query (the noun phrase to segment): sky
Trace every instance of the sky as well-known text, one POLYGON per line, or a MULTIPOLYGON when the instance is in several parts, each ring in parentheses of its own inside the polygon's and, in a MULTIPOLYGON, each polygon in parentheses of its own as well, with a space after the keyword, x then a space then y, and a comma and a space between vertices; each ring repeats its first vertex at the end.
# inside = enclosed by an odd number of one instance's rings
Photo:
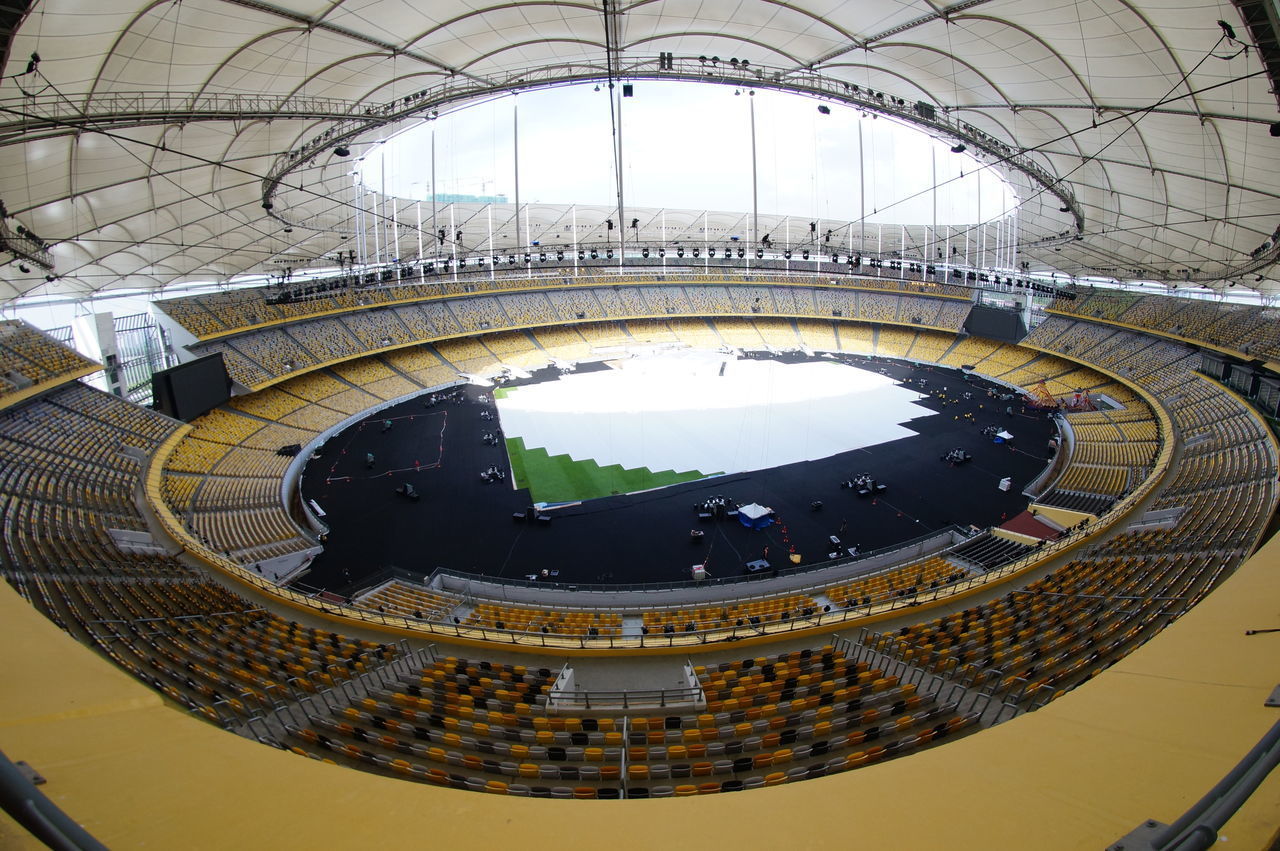
MULTIPOLYGON (((961 225, 1000 217, 1016 200, 1003 179, 965 153, 951 153, 951 142, 935 139, 913 127, 833 103, 828 114, 819 113, 817 100, 793 94, 692 83, 639 81, 633 98, 617 98, 626 206, 741 211, 752 210, 752 112, 754 108, 756 175, 759 213, 892 224, 961 225)), ((515 127, 519 142, 519 195, 521 203, 616 205, 612 127, 607 88, 585 84, 504 96, 469 106, 404 131, 371 150, 358 165, 369 188, 403 198, 430 199, 433 137, 436 186, 439 193, 516 198, 515 127)))

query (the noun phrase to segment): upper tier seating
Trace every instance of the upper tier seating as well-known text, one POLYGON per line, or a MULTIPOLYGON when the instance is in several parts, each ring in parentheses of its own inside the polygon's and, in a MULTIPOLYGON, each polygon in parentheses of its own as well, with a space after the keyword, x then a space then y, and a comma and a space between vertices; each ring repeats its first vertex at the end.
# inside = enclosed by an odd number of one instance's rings
POLYGON ((0 405, 5 404, 6 398, 28 386, 45 384, 64 376, 79 374, 98 365, 69 348, 59 344, 43 332, 20 320, 0 320, 0 405))
MULTIPOLYGON (((347 312, 286 322, 283 314, 269 327, 229 334, 200 323, 206 334, 223 335, 191 347, 199 354, 221 352, 232 379, 245 387, 260 388, 287 376, 359 354, 419 342, 434 342, 444 350, 460 341, 447 338, 502 330, 568 322, 627 318, 632 339, 658 343, 675 338, 652 335, 658 326, 629 318, 638 315, 705 316, 762 315, 818 315, 870 321, 927 325, 959 332, 971 302, 911 295, 892 287, 881 290, 813 285, 813 279, 776 291, 770 287, 713 285, 702 283, 582 288, 591 282, 574 278, 572 288, 557 280, 555 289, 502 292, 500 287, 490 293, 440 300, 438 292, 396 286, 396 294, 414 293, 434 299, 360 312, 356 303, 347 312)), ((494 352, 482 348, 473 354, 447 358, 459 371, 476 372, 497 367, 496 359, 522 365, 515 351, 494 352)), ((746 320, 720 326, 720 343, 757 349, 765 343, 755 326, 746 320)), ((916 332, 886 328, 880 354, 905 357, 916 332)), ((185 304, 176 311, 187 318, 209 312, 182 299, 161 305, 185 304)), ((263 303, 263 310, 279 313, 284 308, 263 303)), ((245 291, 237 291, 236 299, 249 299, 245 291)), ((793 345, 785 335, 779 345, 793 345)))
MULTIPOLYGON (((1067 564, 1026 587, 941 618, 922 612, 921 621, 867 641, 756 657, 741 644, 738 662, 708 662, 695 669, 707 706, 691 711, 547 715, 555 677, 550 669, 443 658, 406 670, 390 667, 403 648, 310 628, 270 614, 146 539, 150 521, 137 509, 142 463, 181 425, 160 415, 74 383, 0 411, 0 506, 3 516, 3 574, 16 589, 55 622, 176 702, 230 728, 284 704, 302 713, 285 730, 298 749, 445 786, 517 795, 576 798, 657 797, 733 791, 821 776, 920 748, 979 724, 979 713, 944 691, 927 690, 921 669, 1027 709, 1076 687, 1148 639, 1208 593, 1255 548, 1277 505, 1277 460, 1271 437, 1242 401, 1193 371, 1198 360, 1189 349, 1139 333, 1055 315, 1032 333, 1030 342, 1054 353, 1023 362, 999 347, 983 357, 1021 374, 1066 362, 1065 384, 1093 382, 1126 408, 1071 416, 1081 437, 1076 448, 1097 468, 1144 470, 1174 434, 1184 443, 1152 504, 1121 535, 1091 543, 1067 564), (1065 359, 1088 360, 1149 393, 1172 420, 1173 435, 1165 435, 1125 387, 1065 359), (136 545, 121 544, 120 532, 136 533, 136 545)), ((243 500, 266 503, 276 467, 262 467, 274 439, 320 433, 385 396, 352 386, 354 378, 387 381, 386 394, 428 375, 453 375, 465 366, 496 363, 495 352, 479 339, 435 349, 418 349, 295 376, 220 409, 196 427, 164 471, 165 500, 191 514, 205 513, 229 543, 258 541, 226 507, 243 500)), ((973 572, 1011 557, 991 536, 978 536, 948 558, 907 565, 885 574, 918 585, 957 578, 962 558, 973 572)), ((926 331, 806 321, 787 326, 815 339, 912 352, 926 331)), ((678 338, 692 320, 679 317, 574 328, 583 342, 678 338)), ((411 602, 426 620, 460 603, 443 595, 411 602)), ((787 332, 752 318, 750 332, 759 335, 787 332)), ((854 579, 842 588, 846 599, 869 597, 854 579)), ((615 628, 617 612, 600 611, 599 622, 615 628)), ((403 605, 389 594, 373 605, 403 605)))
POLYGON ((1081 317, 1094 318, 1107 322, 1116 322, 1161 333, 1163 329, 1171 334, 1255 357, 1280 360, 1280 311, 1273 308, 1261 309, 1249 305, 1156 295, 1144 295, 1114 290, 1080 290, 1081 297, 1074 300, 1056 299, 1052 310, 1081 317))

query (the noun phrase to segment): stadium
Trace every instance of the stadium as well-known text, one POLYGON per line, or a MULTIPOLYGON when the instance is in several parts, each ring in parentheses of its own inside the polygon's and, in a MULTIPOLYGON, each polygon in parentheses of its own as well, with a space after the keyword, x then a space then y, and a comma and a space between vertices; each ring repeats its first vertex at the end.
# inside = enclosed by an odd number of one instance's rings
POLYGON ((1280 840, 1276 542, 1280 343, 1275 265, 1280 258, 1280 10, 1272 0, 1202 4, 953 2, 688 4, 685 0, 284 6, 243 0, 92 4, 19 1, 4 10, 0 200, 0 454, 5 685, 0 701, 4 847, 342 847, 432 841, 464 847, 692 844, 1024 848, 1276 847, 1280 840))

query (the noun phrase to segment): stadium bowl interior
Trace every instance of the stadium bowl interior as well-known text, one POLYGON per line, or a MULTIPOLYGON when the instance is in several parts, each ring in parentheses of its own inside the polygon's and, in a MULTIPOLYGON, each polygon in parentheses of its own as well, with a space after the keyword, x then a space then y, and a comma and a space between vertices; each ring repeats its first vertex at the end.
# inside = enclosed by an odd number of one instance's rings
MULTIPOLYGON (((1242 762, 1263 764, 1277 749, 1278 545, 1275 540, 1280 349, 1275 263, 1280 256, 1280 22, 1274 2, 906 2, 584 3, 277 5, 218 0, 151 3, 22 0, 0 16, 0 261, 0 572, 3 755, 3 847, 359 847, 374 842, 550 847, 694 845, 1042 848, 1147 847, 1242 762), (863 467, 815 459, 693 483, 518 447, 494 417, 525 384, 690 351, 732 368, 745 361, 863 367, 927 406, 914 463, 871 445, 863 467), (643 552, 644 535, 612 532, 609 522, 658 523, 664 499, 680 501, 674 544, 643 552), (455 431, 409 463, 389 441, 451 416, 455 431), (748 530, 750 488, 779 497, 773 527, 748 530), (336 488, 351 488, 341 511, 371 514, 356 532, 324 512, 336 488), (376 501, 347 481, 396 462, 376 501), (1020 454, 1013 489, 995 491, 1010 452, 1020 454), (611 570, 594 563, 609 545, 627 549, 611 570), (536 497, 539 474, 571 489, 536 497), (889 123, 920 143, 881 141, 889 123), (377 535, 376 560, 349 541, 377 535)), ((1222 813, 1193 814, 1237 846, 1270 849, 1280 840, 1280 779, 1263 773, 1222 813)))

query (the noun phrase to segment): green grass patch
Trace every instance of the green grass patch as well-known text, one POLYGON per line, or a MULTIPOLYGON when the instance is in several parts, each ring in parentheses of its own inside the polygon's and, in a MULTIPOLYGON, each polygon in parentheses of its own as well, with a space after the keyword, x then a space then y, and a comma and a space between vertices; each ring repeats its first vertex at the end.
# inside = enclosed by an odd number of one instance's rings
POLYGON ((494 400, 506 398, 515 388, 510 388, 499 386, 494 389, 493 394, 494 400))
POLYGON ((601 466, 593 460, 576 461, 566 454, 552 456, 543 448, 526 449, 522 438, 507 438, 506 443, 516 487, 530 489, 532 502, 569 502, 640 491, 697 480, 716 474, 697 471, 679 472, 668 470, 654 472, 646 468, 625 469, 619 465, 601 466))

